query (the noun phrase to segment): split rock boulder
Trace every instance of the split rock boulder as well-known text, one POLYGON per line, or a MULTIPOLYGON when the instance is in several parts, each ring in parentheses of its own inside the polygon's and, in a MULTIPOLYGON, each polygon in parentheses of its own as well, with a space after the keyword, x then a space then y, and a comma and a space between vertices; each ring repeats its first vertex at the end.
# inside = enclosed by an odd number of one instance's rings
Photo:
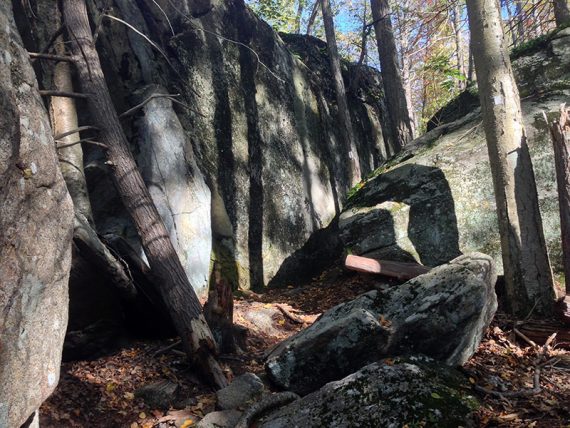
POLYGON ((340 379, 375 361, 388 356, 423 354, 452 366, 463 364, 473 355, 497 308, 497 301, 494 289, 497 277, 494 262, 490 257, 480 253, 458 257, 449 263, 438 267, 426 274, 383 292, 375 290, 362 295, 352 301, 337 306, 324 313, 314 324, 283 342, 268 356, 265 367, 271 380, 280 387, 302 395, 316 390, 328 382, 340 379))

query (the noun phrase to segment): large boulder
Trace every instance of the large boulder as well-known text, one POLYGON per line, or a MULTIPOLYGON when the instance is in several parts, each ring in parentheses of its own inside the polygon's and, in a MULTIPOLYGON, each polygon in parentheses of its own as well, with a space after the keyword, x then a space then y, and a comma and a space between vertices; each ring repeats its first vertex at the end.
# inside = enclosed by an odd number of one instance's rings
MULTIPOLYGON (((137 161, 143 177, 153 200, 170 234, 171 240, 190 281, 198 295, 205 296, 207 291, 212 245, 211 212, 211 202, 210 191, 196 162, 190 141, 187 137, 175 111, 171 100, 163 96, 150 100, 143 108, 143 115, 136 121, 139 138, 137 161)), ((141 92, 141 101, 153 96, 168 93, 166 89, 152 86, 141 92)))
MULTIPOLYGON (((453 113, 460 108, 451 103, 449 110, 437 119, 443 122, 450 118, 455 120, 445 123, 412 142, 406 150, 380 168, 347 203, 339 219, 340 236, 346 248, 359 255, 370 254, 382 258, 406 260, 413 259, 424 264, 434 266, 449 261, 461 253, 479 251, 491 255, 502 272, 502 262, 495 201, 486 142, 479 108, 460 118, 453 113)), ((570 94, 570 27, 559 32, 539 48, 519 53, 513 65, 522 97, 522 111, 539 194, 539 201, 547 245, 555 272, 562 272, 562 254, 560 242, 560 226, 552 144, 542 113, 547 112, 552 118, 559 115, 559 105, 568 101, 570 94)))
POLYGON ((38 90, 35 75, 13 20, 11 1, 1 1, 0 7, 0 314, 0 427, 20 427, 56 387, 59 378, 62 348, 67 323, 68 305, 67 285, 69 276, 73 225, 73 206, 60 171, 48 117, 38 90))
MULTIPOLYGON (((147 131, 154 125, 152 111, 170 101, 156 100, 123 121, 127 134, 132 137, 133 149, 149 183, 157 179, 155 201, 162 197, 163 218, 177 227, 176 238, 182 234, 179 223, 189 217, 185 214, 170 222, 171 213, 188 212, 189 197, 206 196, 202 188, 197 195, 191 159, 195 159, 211 194, 211 225, 202 228, 201 233, 211 232, 215 252, 227 248, 228 257, 223 257, 224 272, 243 287, 261 287, 271 281, 285 260, 304 245, 313 232, 327 226, 338 213, 349 187, 347 150, 336 126, 336 103, 325 45, 312 37, 289 37, 290 46, 267 24, 255 16, 241 0, 189 1, 175 7, 171 1, 158 0, 174 29, 174 36, 161 10, 122 0, 116 2, 114 13, 160 44, 170 57, 168 62, 138 35, 120 23, 108 22, 99 34, 98 49, 114 102, 120 113, 141 102, 133 93, 152 82, 161 85, 169 93, 181 95, 174 107, 184 134, 170 140, 171 158, 159 166, 151 151, 148 138, 141 134, 141 122, 147 131), (169 177, 168 169, 188 171, 187 177, 169 177), (198 3, 209 3, 209 7, 199 7, 200 12, 191 12, 198 3)), ((371 172, 385 157, 382 123, 382 94, 379 73, 364 66, 360 87, 349 99, 363 174, 371 172)), ((86 172, 98 233, 121 236, 136 244, 136 233, 106 175, 106 165, 99 149, 88 149, 86 172)), ((206 249, 206 235, 197 239, 200 251, 194 251, 188 238, 181 239, 179 253, 183 258, 197 255, 206 249)), ((93 0, 92 22, 99 22, 98 10, 105 10, 107 1, 93 0)), ((171 132, 157 132, 151 145, 159 149, 157 135, 170 137, 171 132)), ((352 75, 350 66, 345 63, 342 70, 348 83, 352 75)), ((204 298, 198 278, 193 285, 204 298)))
POLYGON ((497 308, 495 291, 496 273, 492 258, 482 254, 473 254, 468 256, 462 256, 406 283, 383 292, 375 290, 364 294, 354 300, 337 306, 324 313, 314 324, 283 342, 268 356, 265 367, 271 380, 280 387, 302 394, 313 391, 329 381, 339 379, 357 370, 363 366, 386 356, 421 353, 442 361, 451 366, 463 364, 475 351, 497 308))
POLYGON ((477 401, 470 393, 469 384, 461 374, 453 369, 440 366, 424 358, 412 357, 406 360, 373 363, 339 381, 328 383, 318 391, 308 395, 266 416, 257 424, 260 428, 311 427, 383 427, 392 428, 408 426, 466 427, 475 426, 474 412, 479 406, 477 401))

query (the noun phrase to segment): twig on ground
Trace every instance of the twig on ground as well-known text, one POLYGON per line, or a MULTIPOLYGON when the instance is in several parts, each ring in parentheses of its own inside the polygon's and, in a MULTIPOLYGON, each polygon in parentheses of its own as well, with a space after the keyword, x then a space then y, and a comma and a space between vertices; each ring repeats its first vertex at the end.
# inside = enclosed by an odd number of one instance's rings
POLYGON ((517 329, 515 328, 514 327, 513 331, 515 334, 521 338, 530 345, 534 348, 538 348, 538 345, 517 329))
POLYGON ((152 357, 155 358, 160 355, 161 355, 178 346, 182 344, 181 340, 178 340, 165 347, 163 347, 159 349, 152 354, 152 357))
MULTIPOLYGON (((550 345, 556 336, 556 332, 552 334, 541 348, 525 336, 518 332, 522 337, 530 343, 532 343, 534 348, 539 352, 534 362, 533 387, 517 391, 501 392, 488 389, 478 385, 474 387, 476 391, 503 399, 508 398, 517 398, 536 394, 541 392, 540 378, 543 365, 547 365, 550 360, 542 364, 542 360, 546 357, 550 345)), ((515 333, 519 330, 514 329, 515 333)))
POLYGON ((284 305, 280 304, 276 304, 277 309, 279 309, 283 314, 286 317, 295 323, 300 324, 304 324, 305 322, 303 319, 291 313, 284 305))

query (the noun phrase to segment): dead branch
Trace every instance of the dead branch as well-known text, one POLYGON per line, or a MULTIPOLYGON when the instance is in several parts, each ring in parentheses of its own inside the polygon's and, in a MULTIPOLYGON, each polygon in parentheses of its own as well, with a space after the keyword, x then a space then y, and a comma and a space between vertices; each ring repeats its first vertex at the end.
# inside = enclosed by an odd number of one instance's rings
POLYGON ((68 136, 76 133, 85 131, 89 130, 93 130, 97 131, 100 130, 96 127, 92 126, 82 126, 75 129, 59 134, 55 135, 54 138, 56 140, 60 140, 68 136))
POLYGON ((74 63, 75 59, 74 58, 70 56, 41 53, 28 52, 30 58, 35 59, 41 59, 55 61, 60 61, 74 63))
POLYGON ((165 347, 160 348, 152 354, 152 357, 155 358, 158 356, 159 356, 178 346, 182 344, 181 340, 176 340, 176 341, 165 347))
POLYGON ((305 321, 301 318, 291 313, 284 305, 280 304, 276 304, 277 309, 279 309, 283 314, 283 315, 289 319, 293 322, 299 324, 305 324, 305 321))
POLYGON ((39 92, 41 96, 46 96, 65 97, 70 98, 87 99, 91 96, 89 94, 72 92, 63 91, 49 90, 40 90, 39 92))
POLYGON ((58 144, 56 147, 57 151, 58 150, 74 146, 83 143, 95 145, 101 147, 108 150, 108 146, 102 143, 87 138, 85 139, 81 139, 77 141, 70 143, 66 143, 63 141, 59 140, 55 140, 58 144))
POLYGON ((514 333, 534 348, 538 348, 538 345, 517 329, 515 327, 513 330, 514 333))
POLYGON ((205 118, 206 116, 188 105, 174 98, 180 96, 180 94, 153 94, 147 98, 147 99, 128 110, 119 115, 119 118, 122 119, 131 115, 143 107, 149 102, 153 99, 161 97, 167 98, 172 102, 178 104, 200 116, 205 118))
POLYGON ((517 391, 500 392, 492 390, 476 385, 474 387, 476 391, 503 399, 523 397, 540 393, 542 389, 540 383, 540 379, 542 368, 550 362, 550 361, 543 362, 548 353, 549 347, 552 342, 556 337, 556 333, 553 333, 547 340, 541 349, 528 338, 529 343, 533 343, 536 350, 540 350, 534 362, 533 387, 517 391))

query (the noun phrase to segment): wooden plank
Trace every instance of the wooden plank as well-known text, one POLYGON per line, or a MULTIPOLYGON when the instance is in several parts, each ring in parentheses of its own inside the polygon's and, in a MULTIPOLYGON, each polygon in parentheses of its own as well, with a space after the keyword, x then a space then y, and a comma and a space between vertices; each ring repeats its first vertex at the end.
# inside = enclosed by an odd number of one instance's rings
POLYGON ((379 274, 404 280, 408 280, 429 272, 430 268, 424 266, 416 263, 410 263, 380 260, 360 256, 348 255, 345 261, 345 267, 348 269, 360 272, 376 274, 379 274))

